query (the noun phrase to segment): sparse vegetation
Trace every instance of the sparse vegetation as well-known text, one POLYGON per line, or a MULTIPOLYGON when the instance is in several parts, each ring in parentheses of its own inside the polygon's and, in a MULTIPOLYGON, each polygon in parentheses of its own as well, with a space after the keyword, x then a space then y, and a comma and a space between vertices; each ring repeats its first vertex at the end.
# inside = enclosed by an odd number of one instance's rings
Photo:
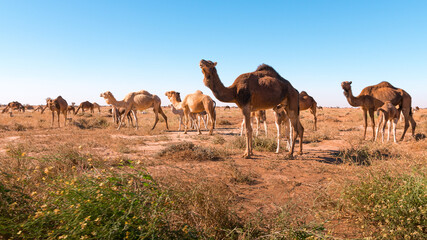
POLYGON ((185 160, 208 161, 214 161, 223 160, 223 154, 213 148, 209 148, 196 145, 190 142, 182 142, 182 143, 171 145, 160 151, 157 155, 161 157, 165 157, 176 160, 181 160, 181 161, 185 160))

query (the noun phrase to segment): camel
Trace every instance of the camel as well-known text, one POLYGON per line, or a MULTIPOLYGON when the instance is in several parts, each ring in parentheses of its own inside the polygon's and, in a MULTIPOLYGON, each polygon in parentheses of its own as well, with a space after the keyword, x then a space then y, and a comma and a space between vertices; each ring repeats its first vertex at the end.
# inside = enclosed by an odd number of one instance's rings
POLYGON ((33 112, 40 111, 42 113, 43 113, 46 107, 47 106, 42 105, 38 105, 33 111, 33 112))
POLYGON ((175 105, 171 105, 171 109, 172 113, 178 116, 179 120, 179 126, 178 131, 181 131, 181 125, 185 125, 184 124, 182 120, 184 117, 184 113, 183 109, 177 109, 173 106, 175 105))
POLYGON ((287 148, 289 152, 292 144, 292 136, 293 132, 292 129, 292 125, 289 118, 286 113, 284 107, 281 105, 279 105, 274 108, 273 108, 275 119, 275 123, 277 130, 277 146, 276 153, 279 153, 280 149, 280 141, 282 125, 285 125, 285 135, 287 138, 287 148))
POLYGON ((14 101, 9 103, 8 104, 2 111, 2 113, 4 113, 8 111, 9 110, 11 114, 12 112, 12 110, 18 110, 20 113, 20 111, 25 112, 25 107, 20 103, 16 101, 14 101))
MULTIPOLYGON (((193 129, 197 129, 196 124, 197 124, 200 129, 201 122, 203 122, 206 131, 207 130, 208 130, 209 119, 208 115, 206 111, 203 111, 199 113, 190 113, 192 119, 191 128, 193 129)), ((216 102, 214 105, 216 106, 216 102)), ((214 127, 215 129, 215 126, 214 127)))
POLYGON ((93 104, 93 108, 96 109, 94 108, 98 109, 98 113, 100 114, 101 113, 101 109, 100 105, 95 102, 93 104))
MULTIPOLYGON (((211 127, 209 131, 209 135, 212 135, 215 124, 216 118, 216 113, 215 109, 216 105, 212 98, 207 95, 204 95, 199 89, 195 93, 189 94, 185 97, 183 101, 181 101, 180 94, 179 92, 171 91, 166 92, 165 94, 169 99, 176 109, 182 109, 184 112, 185 121, 184 126, 184 134, 187 134, 188 122, 190 118, 194 119, 195 114, 205 111, 207 112, 211 120, 211 127)), ((196 124, 196 129, 197 127, 198 134, 201 134, 200 128, 198 124, 196 124)))
POLYGON ((393 137, 394 143, 397 143, 396 138, 396 126, 399 119, 400 113, 401 112, 397 109, 395 107, 390 101, 386 101, 382 107, 378 108, 377 113, 379 117, 378 125, 377 127, 375 139, 376 140, 378 136, 379 129, 381 128, 382 142, 384 142, 384 131, 388 121, 388 136, 387 141, 389 141, 390 137, 390 127, 393 122, 393 137))
POLYGON ((413 118, 411 103, 412 100, 410 95, 402 89, 396 88, 389 83, 384 81, 376 85, 365 87, 357 97, 354 98, 351 87, 352 82, 345 81, 341 83, 343 90, 349 104, 354 107, 359 107, 363 110, 364 128, 364 132, 363 139, 366 139, 367 119, 367 111, 371 119, 373 135, 373 140, 375 140, 375 129, 374 112, 379 108, 383 106, 385 101, 390 101, 395 106, 399 105, 399 109, 403 115, 405 120, 405 125, 403 133, 400 139, 402 141, 409 126, 410 121, 412 128, 412 136, 415 135, 416 124, 413 118))
MULTIPOLYGON (((113 123, 118 124, 119 124, 121 116, 125 113, 126 109, 124 108, 119 108, 119 109, 113 106, 110 110, 109 108, 109 113, 113 114, 112 115, 113 123)), ((131 125, 134 126, 132 116, 132 114, 136 114, 135 111, 131 110, 133 111, 129 111, 127 116, 126 116, 128 121, 128 125, 131 126, 131 125)))
POLYGON ((317 129, 317 118, 316 114, 317 106, 317 102, 315 101, 313 97, 309 96, 305 91, 302 91, 299 96, 299 103, 300 111, 310 109, 311 114, 313 114, 314 118, 314 131, 318 130, 317 129))
POLYGON ((94 104, 90 103, 92 102, 87 101, 83 102, 82 102, 77 109, 74 114, 76 115, 81 108, 83 113, 85 112, 85 109, 90 110, 91 113, 94 113, 94 104))
MULTIPOLYGON (((265 135, 268 136, 268 132, 266 118, 266 111, 264 110, 259 110, 261 111, 256 111, 251 113, 251 119, 254 118, 255 118, 256 122, 256 132, 255 136, 257 136, 258 138, 259 133, 260 123, 263 123, 264 125, 265 135)), ((244 135, 243 134, 244 127, 245 123, 245 119, 244 118, 241 124, 241 129, 240 136, 244 135)))
POLYGON ((24 106, 26 110, 33 110, 34 112, 34 106, 27 104, 24 106))
POLYGON ((417 105, 413 110, 413 113, 418 112, 420 109, 417 105))
POLYGON ((60 127, 60 121, 59 117, 61 112, 64 116, 65 122, 64 120, 64 124, 66 127, 67 115, 68 105, 65 99, 64 99, 60 96, 59 95, 56 99, 52 100, 51 98, 47 98, 46 101, 46 108, 49 108, 52 112, 52 118, 51 127, 53 127, 55 115, 55 111, 57 114, 58 127, 60 127))
MULTIPOLYGON (((128 115, 131 110, 144 110, 152 107, 155 114, 155 122, 151 130, 154 129, 159 119, 158 114, 160 113, 165 121, 166 127, 168 129, 167 117, 164 113, 161 107, 161 100, 157 95, 153 95, 148 92, 143 90, 136 92, 132 92, 126 95, 122 101, 117 101, 111 92, 109 91, 103 93, 102 92, 100 96, 104 98, 108 104, 110 104, 119 109, 121 108, 125 108, 125 112, 120 119, 119 123, 118 130, 120 129, 123 122, 124 117, 128 115)), ((137 116, 134 112, 134 116, 136 127, 138 130, 138 121, 137 116)))
POLYGON ((320 110, 323 110, 323 107, 321 106, 316 107, 320 110))
POLYGON ((235 103, 242 111, 245 118, 246 132, 246 149, 244 155, 245 158, 249 158, 253 155, 252 146, 252 129, 250 121, 250 115, 252 111, 271 109, 282 103, 296 133, 293 140, 290 153, 291 158, 293 155, 295 140, 298 135, 300 138, 300 149, 299 153, 302 154, 302 142, 304 129, 299 120, 299 94, 297 90, 293 88, 289 81, 283 78, 270 66, 262 64, 253 72, 243 74, 237 77, 234 82, 230 87, 225 87, 219 78, 216 68, 217 63, 201 59, 200 66, 204 75, 204 85, 211 89, 216 98, 221 101, 235 103))

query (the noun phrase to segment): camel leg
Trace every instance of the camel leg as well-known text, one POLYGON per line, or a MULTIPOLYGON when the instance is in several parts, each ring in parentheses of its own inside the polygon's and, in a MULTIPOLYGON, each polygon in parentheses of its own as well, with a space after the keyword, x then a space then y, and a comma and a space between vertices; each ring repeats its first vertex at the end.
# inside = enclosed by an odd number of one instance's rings
POLYGON ((201 116, 201 118, 204 124, 205 128, 205 130, 208 130, 207 123, 206 121, 208 121, 208 114, 204 115, 206 116, 201 116))
MULTIPOLYGON (((201 119, 197 118, 196 130, 197 130, 199 135, 203 134, 202 133, 200 129, 200 120, 201 119)), ((201 115, 197 116, 200 117, 200 116, 201 115)))
POLYGON ((380 127, 382 123, 383 119, 383 115, 381 112, 381 114, 378 121, 378 125, 376 129, 376 132, 374 141, 376 141, 379 133, 380 127))
POLYGON ((163 118, 165 122, 166 128, 168 131, 169 129, 168 124, 167 117, 164 112, 162 108, 161 109, 161 105, 159 105, 159 112, 163 118))
POLYGON ((243 134, 244 127, 245 123, 245 118, 244 118, 241 124, 241 127, 240 136, 244 135, 243 134))
POLYGON ((125 111, 124 113, 120 118, 120 120, 119 125, 117 129, 118 131, 121 127, 123 123, 125 117, 127 117, 127 116, 131 110, 132 108, 132 106, 128 106, 125 111))
POLYGON ((266 121, 264 121, 264 125, 265 133, 266 137, 268 137, 268 132, 267 125, 266 121))
POLYGON ((55 117, 55 114, 53 110, 52 112, 52 117, 51 128, 53 128, 54 121, 55 117))
MULTIPOLYGON (((293 144, 293 129, 294 129, 293 127, 290 119, 288 119, 288 130, 287 130, 289 133, 289 137, 287 143, 287 149, 289 153, 291 151, 291 147, 293 144)), ((285 135, 288 136, 288 134, 285 135)))
POLYGON ((314 131, 317 131, 317 116, 316 114, 317 104, 313 104, 311 108, 310 107, 310 112, 313 114, 314 118, 314 131))
MULTIPOLYGON (((403 108, 402 111, 402 115, 403 113, 405 123, 404 124, 404 129, 402 135, 400 139, 400 141, 403 141, 405 135, 407 130, 409 127, 409 118, 411 117, 410 114, 410 109, 408 110, 407 108, 403 108)), ((415 125, 413 125, 413 130, 415 130, 415 125)), ((411 124, 413 120, 414 119, 412 119, 411 124)))
POLYGON ((274 113, 275 117, 275 123, 277 130, 277 148, 275 154, 279 153, 280 149, 280 145, 281 129, 281 122, 279 122, 279 117, 277 113, 276 112, 274 113))
POLYGON ((369 110, 369 115, 371 119, 372 129, 373 136, 372 140, 374 141, 375 137, 375 127, 374 114, 374 110, 372 109, 369 110))
POLYGON ((153 126, 151 130, 153 130, 155 127, 159 119, 158 115, 159 111, 157 108, 154 108, 153 110, 155 114, 155 121, 153 126))
POLYGON ((57 118, 58 126, 60 129, 60 117, 59 119, 60 115, 60 111, 58 109, 57 114, 57 118))
POLYGON ((363 113, 364 127, 364 131, 363 140, 367 139, 366 138, 367 122, 367 110, 365 109, 363 109, 363 113))
POLYGON ((393 120, 393 137, 394 143, 397 143, 396 138, 396 127, 398 119, 397 118, 393 120))
POLYGON ((187 134, 188 123, 190 115, 191 114, 187 111, 189 110, 184 109, 184 114, 185 120, 184 125, 185 123, 184 128, 184 134, 187 134))
POLYGON ((65 122, 64 120, 64 126, 68 125, 67 124, 67 110, 66 109, 63 113, 65 122))
POLYGON ((244 117, 246 129, 246 150, 243 156, 245 158, 250 159, 253 153, 252 152, 252 131, 251 120, 250 113, 251 115, 250 107, 249 105, 242 108, 242 110, 244 117))
POLYGON ((136 131, 138 128, 138 121, 137 114, 137 110, 132 110, 133 115, 134 115, 135 125, 136 131))
POLYGON ((391 141, 390 140, 390 133, 392 122, 390 119, 388 122, 388 127, 387 142, 391 141))
MULTIPOLYGON (((209 134, 211 135, 213 134, 213 130, 215 126, 215 121, 216 121, 215 119, 216 117, 214 112, 213 112, 209 114, 209 116, 211 120, 211 128, 209 134)), ((209 121, 209 118, 206 119, 209 121)))
POLYGON ((181 131, 181 125, 183 124, 182 120, 182 116, 179 116, 179 126, 178 131, 181 131))

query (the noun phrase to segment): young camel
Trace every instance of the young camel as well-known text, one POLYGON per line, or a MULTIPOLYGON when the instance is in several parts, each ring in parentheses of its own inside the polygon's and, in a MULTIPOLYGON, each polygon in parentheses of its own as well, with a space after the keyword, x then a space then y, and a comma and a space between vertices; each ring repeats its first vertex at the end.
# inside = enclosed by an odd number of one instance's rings
POLYGON ((303 111, 309 109, 311 113, 314 117, 314 131, 317 131, 317 118, 316 113, 317 107, 317 103, 314 99, 314 98, 310 96, 304 91, 302 91, 299 96, 299 103, 300 111, 303 111))
POLYGON ((386 101, 383 106, 378 109, 377 112, 378 117, 379 115, 378 125, 376 131, 375 141, 377 139, 379 130, 381 126, 382 143, 383 141, 384 143, 384 134, 385 128, 388 121, 388 134, 387 141, 389 141, 390 137, 390 127, 393 122, 393 137, 394 143, 397 143, 396 138, 396 126, 400 116, 400 110, 396 109, 394 105, 389 101, 386 101))
POLYGON ((285 127, 285 133, 287 144, 287 150, 290 151, 292 144, 293 139, 292 135, 293 133, 292 129, 292 125, 288 116, 285 111, 284 107, 281 105, 279 105, 274 108, 273 108, 275 119, 275 123, 277 130, 277 146, 276 153, 279 153, 280 149, 280 141, 282 125, 286 126, 285 127))
MULTIPOLYGON (((132 92, 126 95, 122 101, 117 101, 113 95, 110 91, 103 93, 102 92, 100 96, 104 98, 108 104, 110 104, 118 108, 126 108, 125 112, 120 119, 118 129, 120 129, 123 122, 124 117, 127 116, 130 111, 135 110, 144 110, 152 107, 155 114, 155 122, 151 130, 154 129, 159 119, 158 114, 160 113, 165 121, 166 127, 168 129, 167 117, 164 113, 161 107, 161 100, 157 95, 153 95, 148 92, 143 90, 136 92, 132 92)), ((136 129, 138 129, 138 121, 137 116, 134 112, 135 125, 136 123, 136 129)))
MULTIPOLYGON (((259 134, 260 124, 261 123, 265 124, 264 125, 265 135, 268 136, 268 132, 266 118, 266 111, 264 110, 259 110, 261 111, 256 111, 251 113, 251 119, 254 118, 255 118, 256 122, 256 132, 255 136, 257 136, 257 138, 259 134)), ((245 120, 244 118, 241 124, 241 129, 240 136, 243 136, 243 131, 245 127, 245 120)))
MULTIPOLYGON (((110 110, 109 108, 109 113, 113 114, 112 115, 113 123, 115 123, 117 125, 119 124, 121 116, 125 113, 126 109, 124 108, 119 108, 119 109, 113 106, 110 110)), ((135 114, 135 111, 130 111, 126 117, 127 117, 129 127, 134 125, 133 123, 132 114, 135 114)))
POLYGON ((252 129, 250 121, 250 116, 251 112, 261 110, 271 109, 282 103, 296 133, 294 137, 289 155, 292 157, 296 138, 298 135, 300 138, 300 149, 299 153, 302 154, 302 147, 303 133, 304 129, 299 120, 299 92, 287 80, 282 77, 271 67, 265 64, 261 65, 253 72, 243 74, 237 77, 233 84, 229 87, 225 87, 219 78, 216 68, 217 62, 208 61, 201 59, 200 66, 204 75, 204 85, 211 89, 216 98, 223 102, 231 102, 236 104, 242 111, 245 118, 246 130, 246 150, 244 154, 244 158, 249 158, 253 155, 252 146, 252 129))
POLYGON ((185 125, 184 124, 182 120, 184 116, 184 111, 181 109, 176 109, 172 103, 171 108, 171 110, 173 114, 177 115, 179 119, 179 126, 178 131, 181 131, 181 125, 185 125))
MULTIPOLYGON (((191 113, 196 114, 205 111, 207 112, 211 120, 211 127, 209 133, 211 135, 213 134, 213 130, 215 125, 216 117, 215 104, 211 97, 204 95, 201 91, 197 90, 194 94, 189 94, 185 97, 183 101, 181 101, 180 94, 179 92, 171 91, 166 92, 165 94, 169 99, 174 106, 178 109, 182 109, 184 112, 185 121, 184 128, 184 134, 187 134, 188 122, 190 118, 194 119, 194 115, 191 113)), ((196 129, 197 127, 198 134, 201 134, 200 128, 198 124, 196 124, 196 129)))
POLYGON ((95 102, 93 104, 93 109, 96 109, 94 108, 98 109, 98 113, 101 114, 101 109, 100 105, 95 102))
POLYGON ((51 127, 53 127, 55 115, 55 111, 57 114, 58 127, 60 127, 60 121, 59 117, 61 112, 64 116, 64 126, 66 126, 67 117, 67 113, 68 105, 65 99, 64 99, 60 96, 57 97, 57 98, 53 100, 49 98, 46 99, 46 104, 47 102, 46 108, 49 108, 52 112, 52 118, 51 127))

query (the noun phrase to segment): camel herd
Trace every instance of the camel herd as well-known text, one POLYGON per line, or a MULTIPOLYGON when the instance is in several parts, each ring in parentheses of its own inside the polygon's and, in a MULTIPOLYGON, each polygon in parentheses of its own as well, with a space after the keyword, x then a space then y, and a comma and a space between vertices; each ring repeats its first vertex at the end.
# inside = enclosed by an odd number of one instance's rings
MULTIPOLYGON (((323 108, 317 105, 316 101, 304 91, 299 93, 290 82, 282 77, 270 66, 262 64, 254 72, 244 73, 237 77, 231 86, 225 87, 219 77, 216 69, 217 63, 202 59, 199 64, 204 77, 204 85, 210 89, 215 97, 221 102, 234 103, 241 109, 243 116, 241 135, 246 128, 246 148, 244 158, 250 158, 254 154, 252 149, 253 133, 251 119, 256 118, 256 136, 258 136, 260 123, 264 123, 265 131, 267 135, 266 115, 265 110, 273 109, 275 117, 275 124, 277 128, 277 153, 279 152, 281 131, 282 126, 286 126, 286 132, 289 154, 293 155, 296 140, 299 136, 299 154, 302 154, 302 148, 304 129, 300 121, 300 111, 309 110, 314 117, 313 131, 317 131, 317 120, 316 111, 323 108)), ((413 112, 419 108, 412 109, 412 100, 410 95, 402 89, 396 88, 386 81, 364 88, 358 96, 353 95, 351 87, 352 82, 345 81, 340 84, 344 91, 344 95, 351 106, 361 108, 363 112, 364 126, 363 140, 366 138, 367 122, 367 113, 370 117, 373 131, 373 139, 377 139, 380 128, 383 142, 386 123, 389 122, 388 139, 390 138, 390 127, 393 123, 393 132, 394 142, 396 142, 396 125, 401 115, 405 123, 403 133, 400 140, 404 139, 405 133, 411 124, 413 137, 415 133, 416 124, 413 118, 413 112), (378 127, 375 132, 374 114, 376 110, 379 117, 378 127)), ((212 136, 216 121, 216 102, 209 96, 198 90, 194 93, 189 94, 181 100, 180 93, 175 91, 169 91, 165 93, 171 103, 171 112, 179 117, 179 132, 184 126, 184 133, 188 132, 188 123, 200 133, 200 119, 204 122, 206 129, 210 119, 209 134, 212 136)), ((118 101, 109 90, 99 95, 112 107, 111 111, 113 119, 120 129, 126 117, 129 123, 138 128, 138 120, 136 111, 153 108, 155 115, 154 129, 159 120, 158 113, 163 117, 167 129, 169 129, 167 118, 161 107, 161 101, 159 97, 144 90, 128 93, 123 100, 118 101)), ((83 102, 76 109, 74 103, 69 106, 66 100, 59 96, 55 99, 46 99, 46 106, 38 106, 32 111, 44 111, 49 108, 52 113, 52 119, 51 126, 53 127, 56 114, 59 127, 60 125, 59 117, 62 112, 64 116, 66 126, 67 114, 72 113, 77 114, 81 108, 81 111, 89 110, 92 114, 96 108, 101 113, 99 104, 87 101, 83 102)), ((25 111, 25 107, 18 102, 11 102, 3 109, 2 113, 14 110, 25 111)))

